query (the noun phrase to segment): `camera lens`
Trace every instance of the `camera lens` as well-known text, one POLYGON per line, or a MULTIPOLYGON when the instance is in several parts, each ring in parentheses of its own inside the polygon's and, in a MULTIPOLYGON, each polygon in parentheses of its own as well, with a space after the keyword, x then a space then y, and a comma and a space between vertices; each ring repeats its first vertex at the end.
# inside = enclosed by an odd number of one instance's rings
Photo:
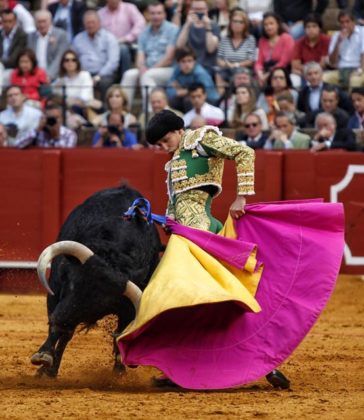
POLYGON ((51 126, 53 126, 57 124, 57 119, 55 117, 51 116, 49 117, 47 117, 46 121, 46 125, 51 126))

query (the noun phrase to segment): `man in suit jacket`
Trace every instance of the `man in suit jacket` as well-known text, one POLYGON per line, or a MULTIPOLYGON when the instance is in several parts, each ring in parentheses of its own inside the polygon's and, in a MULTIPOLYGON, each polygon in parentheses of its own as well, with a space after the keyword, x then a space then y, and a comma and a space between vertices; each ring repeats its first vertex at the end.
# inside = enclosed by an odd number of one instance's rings
POLYGON ((50 80, 55 80, 58 76, 62 54, 69 48, 69 44, 66 32, 59 28, 52 26, 52 14, 47 10, 40 10, 35 13, 35 18, 37 31, 28 35, 28 47, 34 50, 38 61, 38 65, 46 70, 50 80))
POLYGON ((262 122, 260 116, 252 112, 247 115, 244 120, 244 135, 241 135, 241 132, 238 132, 236 136, 236 140, 247 145, 248 146, 254 149, 263 149, 266 141, 268 137, 268 135, 262 131, 262 122))
POLYGON ((284 149, 309 149, 311 140, 309 135, 298 132, 296 127, 295 122, 294 116, 287 114, 283 112, 278 112, 275 117, 274 124, 275 122, 275 128, 272 133, 267 140, 265 144, 264 148, 268 150, 275 149, 273 150, 284 149))
POLYGON ((306 116, 306 126, 313 127, 317 114, 324 112, 330 113, 335 118, 337 127, 339 129, 346 128, 348 124, 349 120, 349 114, 344 110, 339 107, 339 98, 338 87, 331 85, 323 87, 320 100, 320 108, 316 111, 312 113, 308 116, 306 116))
POLYGON ((73 38, 84 29, 83 20, 83 16, 87 8, 86 3, 82 0, 59 0, 48 5, 48 9, 51 13, 53 18, 53 22, 54 26, 64 29, 67 33, 69 42, 72 42, 73 38))
MULTIPOLYGON (((320 108, 320 102, 322 90, 329 85, 323 82, 322 75, 323 77, 323 71, 319 63, 311 62, 304 65, 304 77, 307 83, 305 87, 303 87, 299 93, 297 107, 301 111, 309 115, 316 111, 320 108)), ((350 114, 353 112, 353 107, 348 95, 341 90, 337 89, 339 102, 338 106, 346 111, 350 114)))
POLYGON ((26 48, 27 42, 27 36, 23 30, 17 25, 17 18, 15 13, 10 9, 5 9, 1 11, 2 29, 0 33, 0 52, 1 62, 6 69, 13 69, 16 65, 17 57, 20 51, 26 48))
POLYGON ((332 149, 344 149, 348 151, 353 151, 357 150, 357 146, 355 136, 352 130, 346 128, 342 129, 337 129, 336 120, 330 113, 319 113, 316 118, 315 122, 315 126, 318 131, 313 138, 311 150, 315 152, 332 149))

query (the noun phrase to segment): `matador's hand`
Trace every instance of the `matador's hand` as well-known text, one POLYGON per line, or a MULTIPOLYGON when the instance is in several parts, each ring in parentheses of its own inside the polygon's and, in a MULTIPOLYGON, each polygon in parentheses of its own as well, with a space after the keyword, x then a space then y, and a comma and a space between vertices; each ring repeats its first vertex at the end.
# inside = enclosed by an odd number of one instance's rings
POLYGON ((231 216, 233 219, 237 219, 246 213, 244 209, 246 202, 245 196, 239 195, 235 200, 230 207, 229 211, 231 216))

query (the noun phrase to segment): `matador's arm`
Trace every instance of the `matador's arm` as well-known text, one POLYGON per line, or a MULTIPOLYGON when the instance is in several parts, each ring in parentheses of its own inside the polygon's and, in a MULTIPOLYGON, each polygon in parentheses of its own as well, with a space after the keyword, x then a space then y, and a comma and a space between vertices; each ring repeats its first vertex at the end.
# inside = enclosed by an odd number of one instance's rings
POLYGON ((254 189, 254 166, 255 154, 254 150, 231 139, 217 134, 213 131, 208 131, 204 136, 200 143, 202 147, 209 156, 213 156, 231 160, 235 160, 237 172, 237 195, 251 195, 255 194, 254 189))

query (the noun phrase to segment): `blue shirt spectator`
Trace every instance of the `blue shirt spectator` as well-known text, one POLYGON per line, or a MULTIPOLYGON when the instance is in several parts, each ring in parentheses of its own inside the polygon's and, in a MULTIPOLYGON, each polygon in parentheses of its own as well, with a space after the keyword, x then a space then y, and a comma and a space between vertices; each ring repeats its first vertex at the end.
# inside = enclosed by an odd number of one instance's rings
POLYGON ((150 68, 160 61, 164 57, 168 46, 175 46, 178 33, 178 27, 175 25, 167 21, 164 21, 159 28, 159 30, 153 30, 152 26, 150 25, 140 34, 138 42, 138 50, 144 52, 145 56, 145 64, 147 68, 150 68))
MULTIPOLYGON (((130 148, 138 143, 137 139, 134 133, 129 130, 125 129, 122 129, 122 142, 121 140, 122 147, 129 148, 130 148)), ((92 141, 92 145, 94 148, 99 141, 101 137, 101 134, 98 130, 94 135, 92 141)), ((103 147, 117 147, 117 143, 109 141, 110 142, 104 142, 102 146, 103 147)))
POLYGON ((124 128, 124 117, 119 113, 110 113, 107 118, 107 124, 109 125, 102 124, 99 129, 95 134, 92 140, 92 147, 120 147, 131 148, 138 143, 137 139, 134 133, 124 128))
POLYGON ((176 56, 177 64, 174 69, 167 88, 167 94, 171 102, 171 106, 186 113, 191 107, 187 109, 180 102, 185 100, 188 96, 188 91, 189 87, 197 83, 202 84, 205 88, 207 96, 207 101, 214 104, 218 101, 219 95, 216 89, 213 81, 209 73, 201 65, 196 62, 196 56, 193 50, 187 47, 177 49, 176 56))
POLYGON ((92 10, 85 13, 84 19, 85 31, 81 32, 74 38, 73 43, 74 48, 78 55, 83 69, 88 71, 93 75, 106 76, 113 75, 118 67, 119 63, 119 49, 116 37, 106 30, 101 28, 98 14, 92 10))

